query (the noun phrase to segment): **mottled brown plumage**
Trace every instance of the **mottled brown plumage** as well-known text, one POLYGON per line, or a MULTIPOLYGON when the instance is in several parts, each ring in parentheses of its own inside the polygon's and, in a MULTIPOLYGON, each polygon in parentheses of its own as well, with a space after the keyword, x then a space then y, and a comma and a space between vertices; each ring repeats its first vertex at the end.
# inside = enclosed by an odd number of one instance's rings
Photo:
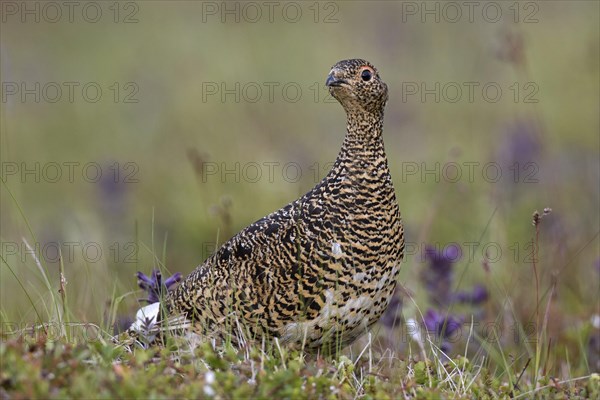
POLYGON ((247 227, 224 244, 210 257, 193 271, 165 300, 168 315, 182 315, 198 333, 224 335, 231 325, 233 315, 253 337, 265 335, 279 338, 280 342, 314 348, 332 344, 342 346, 351 343, 377 321, 386 308, 395 288, 404 248, 403 229, 382 138, 384 108, 388 97, 386 84, 382 82, 375 68, 365 60, 354 59, 339 62, 333 66, 326 83, 332 96, 340 102, 347 114, 347 132, 340 152, 332 169, 323 180, 304 196, 247 227))

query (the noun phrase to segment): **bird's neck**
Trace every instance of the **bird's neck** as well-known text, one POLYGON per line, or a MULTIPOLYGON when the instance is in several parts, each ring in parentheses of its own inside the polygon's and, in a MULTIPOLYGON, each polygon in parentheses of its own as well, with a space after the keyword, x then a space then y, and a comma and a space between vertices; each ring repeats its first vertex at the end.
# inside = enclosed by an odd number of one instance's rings
POLYGON ((382 133, 383 133, 383 112, 377 114, 363 113, 347 113, 347 131, 339 158, 351 163, 356 162, 363 164, 361 168, 369 167, 375 160, 385 156, 382 133))

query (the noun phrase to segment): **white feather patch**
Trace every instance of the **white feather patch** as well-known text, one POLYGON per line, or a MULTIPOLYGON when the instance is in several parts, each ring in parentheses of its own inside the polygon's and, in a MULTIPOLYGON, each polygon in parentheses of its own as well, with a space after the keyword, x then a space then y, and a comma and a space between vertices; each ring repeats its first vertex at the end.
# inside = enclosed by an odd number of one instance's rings
POLYGON ((335 242, 333 243, 332 244, 332 249, 331 249, 333 257, 336 258, 340 257, 343 254, 340 243, 335 242))
POLYGON ((157 302, 143 307, 138 310, 136 314, 136 321, 132 324, 130 329, 141 332, 143 327, 151 327, 155 325, 158 319, 160 308, 160 304, 161 303, 157 302))

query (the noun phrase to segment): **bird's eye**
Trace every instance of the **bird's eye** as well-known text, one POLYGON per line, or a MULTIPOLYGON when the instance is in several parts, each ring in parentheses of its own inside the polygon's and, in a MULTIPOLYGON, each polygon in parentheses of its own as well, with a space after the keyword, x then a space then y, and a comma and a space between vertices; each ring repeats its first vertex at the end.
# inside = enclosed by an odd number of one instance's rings
POLYGON ((365 69, 361 72, 361 76, 362 80, 366 82, 370 80, 372 76, 372 72, 368 69, 365 69))

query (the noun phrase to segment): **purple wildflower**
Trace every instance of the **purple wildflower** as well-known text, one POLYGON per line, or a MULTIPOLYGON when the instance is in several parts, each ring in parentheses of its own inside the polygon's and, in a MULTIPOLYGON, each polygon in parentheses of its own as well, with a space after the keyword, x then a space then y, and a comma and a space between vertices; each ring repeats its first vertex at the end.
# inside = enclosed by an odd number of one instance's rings
POLYGON ((138 286, 148 293, 148 298, 143 300, 151 304, 159 301, 162 295, 169 291, 177 283, 182 280, 182 275, 178 272, 166 279, 163 284, 162 279, 162 273, 157 269, 153 269, 150 277, 141 272, 138 271, 136 275, 138 280, 138 286))
MULTIPOLYGON (((127 207, 126 201, 129 187, 127 185, 127 180, 118 178, 122 175, 126 176, 127 172, 119 168, 112 173, 102 174, 98 182, 100 204, 104 212, 109 216, 117 218, 122 217, 127 207)), ((107 164, 106 169, 115 169, 114 165, 119 165, 116 163, 111 166, 107 164)))
POLYGON ((475 285, 471 291, 462 291, 457 293, 454 297, 454 301, 460 303, 466 303, 474 305, 480 304, 484 302, 488 299, 488 293, 487 289, 483 286, 478 284, 479 285, 475 285))
POLYGON ((453 244, 447 246, 440 251, 431 246, 427 246, 425 250, 425 258, 430 261, 430 267, 437 270, 446 272, 452 270, 452 264, 460 258, 461 254, 461 250, 459 246, 453 244))
POLYGON ((451 294, 453 277, 453 263, 461 257, 461 249, 456 245, 450 245, 439 251, 433 247, 427 246, 425 250, 425 258, 429 263, 427 268, 423 270, 421 277, 429 294, 430 298, 435 305, 441 307, 446 306, 451 302, 452 298, 451 294))
POLYGON ((489 293, 483 285, 476 285, 470 290, 465 291, 453 292, 454 266, 456 261, 460 259, 462 254, 461 248, 455 244, 451 244, 440 250, 427 245, 424 254, 424 259, 428 262, 427 267, 423 269, 420 276, 428 293, 433 308, 427 310, 424 316, 424 325, 428 332, 436 337, 439 343, 439 348, 446 353, 452 349, 452 343, 460 338, 464 316, 444 312, 454 303, 468 304, 474 306, 480 305, 488 299, 489 293))
POLYGON ((379 321, 386 327, 392 329, 401 326, 402 308, 402 300, 399 293, 398 289, 396 289, 385 312, 384 313, 379 321))
POLYGON ((508 179, 504 179, 500 182, 505 184, 504 193, 507 199, 513 201, 524 192, 516 189, 518 184, 525 183, 535 183, 539 177, 536 173, 543 144, 540 131, 534 120, 526 119, 517 119, 504 128, 504 133, 498 137, 502 138, 496 146, 495 156, 498 163, 509 172, 508 179))
POLYGON ((436 337, 440 342, 439 347, 441 351, 447 354, 452 349, 452 342, 453 342, 460 338, 460 330, 463 322, 462 318, 457 317, 450 315, 447 316, 432 309, 428 309, 424 317, 424 322, 426 329, 436 337), (458 333, 458 336, 453 336, 458 333))
POLYGON ((438 336, 445 339, 449 338, 460 329, 463 322, 461 318, 450 315, 447 316, 432 309, 428 309, 424 317, 425 326, 429 332, 433 332, 438 336))
POLYGON ((519 167, 523 168, 526 163, 535 161, 538 157, 542 146, 540 142, 538 131, 534 122, 530 120, 517 120, 508 130, 507 139, 500 149, 500 153, 504 157, 502 161, 506 162, 510 165, 516 163, 520 164, 519 167))

